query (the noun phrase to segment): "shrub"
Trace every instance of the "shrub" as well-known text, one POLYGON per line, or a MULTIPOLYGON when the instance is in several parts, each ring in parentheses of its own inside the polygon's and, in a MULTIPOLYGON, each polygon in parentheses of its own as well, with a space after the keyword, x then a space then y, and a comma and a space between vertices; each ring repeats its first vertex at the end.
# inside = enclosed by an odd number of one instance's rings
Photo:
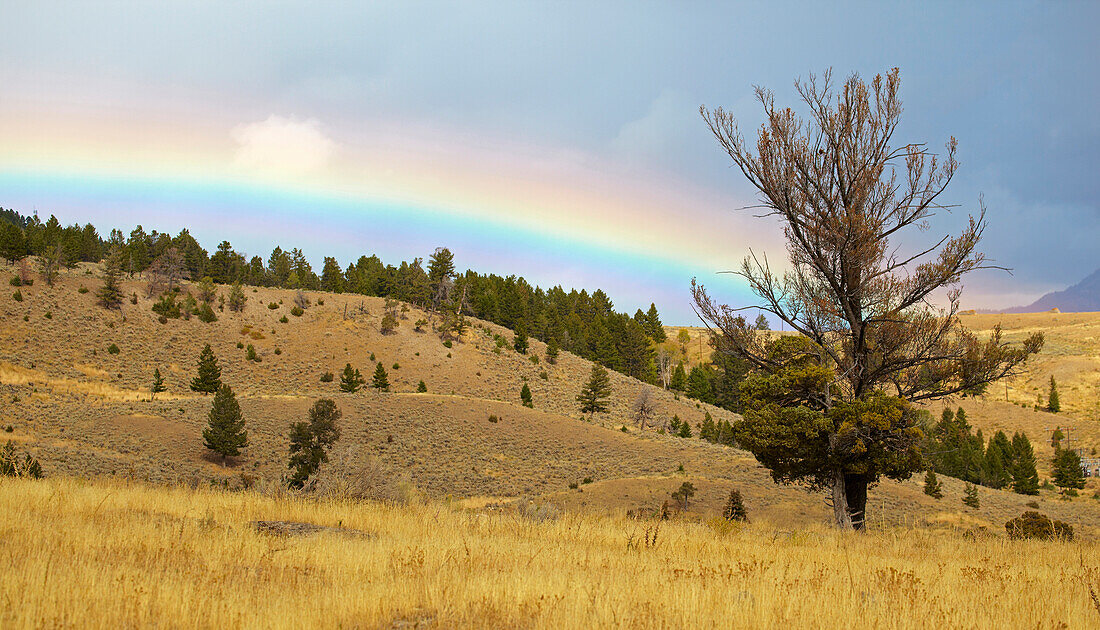
POLYGON ((238 341, 236 345, 237 348, 240 349, 244 349, 245 346, 244 346, 243 342, 239 341, 238 341))
POLYGON ((257 362, 261 361, 257 354, 254 345, 248 344, 246 352, 246 359, 250 361, 257 362))
POLYGON ((177 302, 175 293, 167 292, 161 296, 159 300, 152 305, 152 311, 165 318, 170 318, 177 319, 181 317, 181 305, 177 302))
POLYGON ((18 276, 14 276, 10 278, 9 283, 12 286, 19 287, 23 285, 21 280, 18 276))
POLYGON ((0 451, 0 476, 23 477, 41 479, 43 475, 40 463, 27 452, 21 459, 16 453, 14 442, 10 440, 0 451))
POLYGON ((108 346, 107 350, 110 354, 115 355, 119 355, 120 351, 119 347, 114 343, 112 343, 108 346))
POLYGON ((585 477, 582 481, 583 484, 589 484, 593 483, 593 478, 591 477, 585 477))
POLYGON ((203 302, 199 308, 198 317, 199 320, 205 323, 211 323, 217 321, 217 318, 209 303, 203 302))
POLYGON ((539 373, 539 378, 543 380, 548 380, 548 373, 544 370, 539 373))
POLYGON ((132 293, 132 295, 130 299, 131 304, 136 305, 138 302, 138 297, 136 293, 132 293))
POLYGON ((253 331, 249 333, 249 338, 256 340, 260 340, 265 338, 264 334, 260 331, 253 331))
POLYGON ((492 423, 496 423, 500 420, 499 419, 495 414, 491 414, 488 418, 488 422, 492 423))
POLYGON ((528 384, 524 383, 523 387, 521 389, 520 396, 522 405, 529 408, 533 408, 533 400, 531 391, 528 384))
POLYGON ((334 376, 333 372, 329 371, 322 374, 320 378, 320 382, 325 383, 334 382, 334 376))
POLYGON ((1008 536, 1013 539, 1034 539, 1047 540, 1056 539, 1069 541, 1073 539, 1074 535, 1072 526, 1062 521, 1054 520, 1036 511, 1028 511, 1016 518, 1008 521, 1005 525, 1008 536))
POLYGON ((568 485, 569 489, 577 489, 578 487, 578 483, 576 482, 570 482, 568 485))
POLYGON ((13 295, 13 299, 17 302, 21 302, 23 301, 23 297, 20 290, 17 289, 13 295))
POLYGON ((400 367, 399 363, 395 362, 392 366, 393 371, 394 370, 396 370, 400 369, 400 367))
POLYGON ((417 391, 419 393, 425 393, 428 391, 426 385, 426 383, 422 380, 420 380, 418 384, 417 391))
POLYGON ((279 308, 278 304, 274 302, 272 302, 268 304, 268 308, 271 310, 275 310, 279 308))
POLYGON ((980 501, 976 487, 972 483, 967 483, 964 487, 964 494, 963 503, 968 506, 976 509, 980 507, 980 501))
POLYGON ((530 362, 535 365, 539 365, 539 357, 536 355, 531 355, 529 358, 530 362))
POLYGON ((78 293, 81 294, 85 294, 89 292, 89 289, 81 285, 78 289, 78 293))
POLYGON ((47 319, 51 319, 52 321, 52 311, 45 311, 47 312, 43 315, 47 319))
POLYGON ((277 355, 277 356, 282 354, 282 352, 281 348, 277 347, 274 350, 274 354, 277 355))
POLYGON ((288 323, 289 320, 288 319, 284 314, 279 320, 279 322, 284 324, 288 323))
POLYGON ((723 517, 729 521, 737 521, 748 522, 747 511, 744 506, 740 492, 735 489, 730 491, 723 513, 723 517))
POLYGON ((298 306, 294 306, 291 310, 291 315, 298 317, 302 316, 304 312, 302 308, 298 306))
POLYGON ((453 345, 451 340, 445 340, 443 343, 444 347, 448 348, 452 348, 453 345))
POLYGON ((323 306, 324 304, 325 303, 323 298, 318 298, 317 301, 317 305, 319 306, 323 306))

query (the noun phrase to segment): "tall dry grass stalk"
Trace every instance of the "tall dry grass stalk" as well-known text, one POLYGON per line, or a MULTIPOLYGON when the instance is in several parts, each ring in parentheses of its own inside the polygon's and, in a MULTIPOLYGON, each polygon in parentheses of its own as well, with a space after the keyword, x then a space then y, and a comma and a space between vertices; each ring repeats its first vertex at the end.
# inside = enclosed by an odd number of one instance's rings
POLYGON ((532 627, 555 628, 630 627, 948 627, 1089 628, 1100 622, 1087 586, 1100 587, 1100 555, 1094 543, 1022 542, 900 529, 861 535, 822 530, 783 532, 761 523, 739 526, 668 521, 653 532, 653 523, 613 517, 567 515, 541 522, 516 515, 467 512, 439 503, 390 505, 149 486, 56 478, 40 481, 0 479, 0 627, 228 627, 232 628, 385 627, 422 622, 438 627, 532 627), (282 537, 256 532, 251 523, 257 520, 299 521, 366 532, 367 536, 328 531, 310 536, 282 537))

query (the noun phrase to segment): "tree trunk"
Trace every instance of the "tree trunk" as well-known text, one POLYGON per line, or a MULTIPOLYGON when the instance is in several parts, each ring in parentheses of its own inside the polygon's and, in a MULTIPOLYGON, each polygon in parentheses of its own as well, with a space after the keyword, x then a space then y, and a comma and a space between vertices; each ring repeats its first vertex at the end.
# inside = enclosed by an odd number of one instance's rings
POLYGON ((856 531, 865 529, 868 482, 866 476, 858 474, 844 474, 844 492, 846 496, 846 503, 851 525, 856 531))
POLYGON ((841 529, 851 529, 853 525, 848 508, 845 475, 838 470, 835 474, 832 489, 832 504, 834 511, 834 515, 835 525, 841 529))

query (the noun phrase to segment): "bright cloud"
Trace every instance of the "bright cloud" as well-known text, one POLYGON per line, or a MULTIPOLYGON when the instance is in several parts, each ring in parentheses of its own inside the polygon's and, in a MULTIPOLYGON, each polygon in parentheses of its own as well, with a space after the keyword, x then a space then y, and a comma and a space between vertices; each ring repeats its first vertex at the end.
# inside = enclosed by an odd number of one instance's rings
POLYGON ((336 150, 337 144, 323 132, 320 122, 315 119, 298 120, 292 117, 286 118, 272 114, 266 120, 235 126, 230 135, 238 145, 235 157, 235 164, 242 169, 276 175, 299 175, 318 171, 325 168, 336 150))

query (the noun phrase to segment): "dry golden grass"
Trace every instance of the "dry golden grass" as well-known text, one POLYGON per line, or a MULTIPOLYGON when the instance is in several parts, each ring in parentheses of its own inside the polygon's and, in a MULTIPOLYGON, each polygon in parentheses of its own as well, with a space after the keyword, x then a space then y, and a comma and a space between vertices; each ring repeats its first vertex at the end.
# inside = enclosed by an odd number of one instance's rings
POLYGON ((527 627, 550 628, 633 627, 728 627, 1011 628, 1088 628, 1100 625, 1100 612, 1088 592, 1100 590, 1100 554, 1094 543, 1024 542, 896 529, 854 536, 820 528, 786 532, 763 522, 739 527, 720 522, 660 522, 655 545, 646 544, 658 522, 571 514, 542 522, 511 513, 470 512, 440 502, 408 506, 309 501, 298 498, 60 479, 36 481, 0 479, 0 557, 6 558, 0 581, 0 626, 7 628, 233 627, 254 628, 371 627, 527 627), (286 537, 256 532, 252 521, 286 520, 355 530, 286 537))

